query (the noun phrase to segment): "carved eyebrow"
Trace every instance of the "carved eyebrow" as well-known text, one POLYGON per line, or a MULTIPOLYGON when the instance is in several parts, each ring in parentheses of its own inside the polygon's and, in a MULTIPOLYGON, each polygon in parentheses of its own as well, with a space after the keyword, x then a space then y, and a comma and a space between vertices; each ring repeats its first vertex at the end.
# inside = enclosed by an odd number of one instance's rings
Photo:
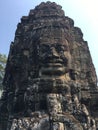
POLYGON ((49 47, 66 47, 67 49, 67 46, 63 44, 57 43, 53 44, 47 43, 42 43, 44 44, 40 44, 40 46, 49 47))
POLYGON ((47 44, 43 43, 45 44, 40 44, 40 46, 50 47, 49 46, 51 45, 47 44))
POLYGON ((59 47, 68 47, 65 45, 61 44, 57 44, 54 46, 59 47))

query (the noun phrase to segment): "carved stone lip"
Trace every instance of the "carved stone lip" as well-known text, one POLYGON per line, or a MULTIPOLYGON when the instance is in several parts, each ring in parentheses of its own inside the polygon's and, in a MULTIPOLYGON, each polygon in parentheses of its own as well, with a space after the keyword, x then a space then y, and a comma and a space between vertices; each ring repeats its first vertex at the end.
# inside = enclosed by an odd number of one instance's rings
POLYGON ((63 63, 63 60, 62 59, 58 59, 54 58, 52 59, 48 59, 47 62, 50 63, 63 63))
POLYGON ((41 70, 41 74, 44 75, 42 74, 47 75, 61 75, 65 73, 65 67, 57 67, 59 66, 55 67, 51 66, 53 67, 42 67, 41 70))
POLYGON ((54 60, 47 59, 47 60, 43 62, 43 66, 46 67, 44 66, 49 67, 60 67, 64 66, 64 61, 61 59, 52 59, 54 60))
POLYGON ((64 66, 60 63, 47 63, 47 65, 46 63, 44 67, 62 67, 64 66))

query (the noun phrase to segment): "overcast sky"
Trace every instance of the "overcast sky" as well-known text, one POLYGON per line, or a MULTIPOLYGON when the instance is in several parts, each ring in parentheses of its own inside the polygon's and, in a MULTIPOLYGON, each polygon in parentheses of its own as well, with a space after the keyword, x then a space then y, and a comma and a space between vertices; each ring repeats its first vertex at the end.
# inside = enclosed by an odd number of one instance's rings
MULTIPOLYGON (((87 41, 88 41, 88 45, 90 50, 93 61, 94 64, 96 69, 97 74, 98 76, 98 60, 97 56, 98 48, 98 11, 98 0, 49 0, 55 2, 58 4, 60 4, 65 12, 65 15, 68 16, 74 20, 76 26, 80 27, 84 35, 84 40, 87 41)), ((10 42, 14 40, 15 32, 18 23, 19 23, 22 16, 27 16, 29 12, 30 9, 34 9, 34 7, 42 2, 44 2, 47 0, 0 0, 0 53, 2 53, 8 55, 9 51, 10 42)))

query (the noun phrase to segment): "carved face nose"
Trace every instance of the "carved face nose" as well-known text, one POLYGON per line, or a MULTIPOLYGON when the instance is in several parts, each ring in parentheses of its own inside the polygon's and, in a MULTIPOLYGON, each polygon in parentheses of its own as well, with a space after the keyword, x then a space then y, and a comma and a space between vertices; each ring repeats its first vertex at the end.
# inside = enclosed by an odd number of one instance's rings
POLYGON ((52 47, 49 52, 49 57, 58 58, 59 58, 59 56, 55 48, 53 47, 52 47))

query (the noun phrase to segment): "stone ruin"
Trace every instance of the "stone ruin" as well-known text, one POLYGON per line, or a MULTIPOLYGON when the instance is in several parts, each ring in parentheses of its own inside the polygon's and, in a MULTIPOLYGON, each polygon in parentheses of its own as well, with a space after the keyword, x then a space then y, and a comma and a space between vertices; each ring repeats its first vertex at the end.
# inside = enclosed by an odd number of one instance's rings
POLYGON ((74 26, 74 21, 70 18, 65 15, 63 10, 61 6, 51 2, 44 2, 37 6, 36 6, 34 10, 30 10, 29 16, 24 16, 21 18, 21 22, 17 25, 17 29, 15 33, 15 37, 14 42, 11 43, 6 69, 3 85, 4 87, 2 97, 0 101, 0 130, 98 130, 98 99, 97 78, 95 70, 90 53, 87 42, 83 38, 83 34, 80 28, 74 26))

